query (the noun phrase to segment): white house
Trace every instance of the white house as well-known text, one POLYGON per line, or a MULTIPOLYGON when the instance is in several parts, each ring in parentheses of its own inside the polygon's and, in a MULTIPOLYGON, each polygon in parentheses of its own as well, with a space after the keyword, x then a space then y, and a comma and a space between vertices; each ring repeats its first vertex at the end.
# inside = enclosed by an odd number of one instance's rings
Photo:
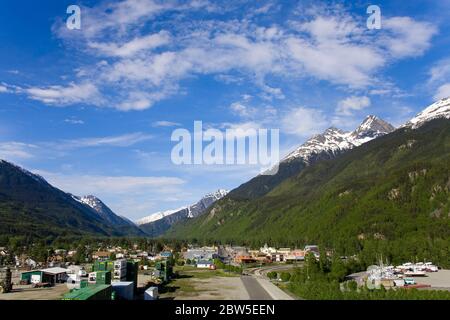
POLYGON ((202 260, 201 260, 196 264, 197 268, 209 269, 213 269, 214 267, 214 263, 210 261, 202 260))

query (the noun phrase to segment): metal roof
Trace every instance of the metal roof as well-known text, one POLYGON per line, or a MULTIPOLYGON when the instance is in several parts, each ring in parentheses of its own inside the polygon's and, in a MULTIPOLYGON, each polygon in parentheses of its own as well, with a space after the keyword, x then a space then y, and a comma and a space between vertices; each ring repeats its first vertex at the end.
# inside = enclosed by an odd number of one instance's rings
POLYGON ((57 275, 55 274, 67 273, 68 269, 57 267, 52 267, 54 268, 41 269, 40 271, 45 273, 52 274, 57 275))

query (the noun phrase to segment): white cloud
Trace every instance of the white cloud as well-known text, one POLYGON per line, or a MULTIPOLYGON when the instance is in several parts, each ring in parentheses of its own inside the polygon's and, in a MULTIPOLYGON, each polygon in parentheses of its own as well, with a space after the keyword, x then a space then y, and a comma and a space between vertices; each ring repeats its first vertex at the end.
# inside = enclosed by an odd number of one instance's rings
POLYGON ((255 113, 255 108, 249 107, 240 102, 235 102, 230 105, 230 107, 231 111, 236 114, 242 117, 248 117, 255 113))
POLYGON ((94 84, 90 83, 76 84, 72 83, 67 86, 60 86, 60 85, 45 87, 35 87, 18 90, 25 93, 30 97, 28 98, 40 101, 50 105, 66 105, 78 103, 83 103, 95 105, 99 105, 101 101, 100 94, 97 88, 94 84))
POLYGON ((161 120, 163 121, 157 121, 152 124, 153 127, 173 127, 180 126, 181 124, 176 122, 161 120))
POLYGON ((371 102, 369 98, 365 96, 357 97, 359 96, 352 96, 340 101, 339 100, 338 106, 336 110, 336 113, 342 115, 352 115, 353 111, 358 111, 366 108, 370 106, 371 102))
POLYGON ((133 218, 148 214, 149 210, 153 210, 155 206, 161 205, 161 200, 174 194, 181 193, 186 181, 177 177, 137 176, 113 176, 97 175, 75 174, 66 174, 36 170, 32 171, 42 176, 51 184, 62 190, 77 195, 94 195, 98 197, 103 201, 117 214, 133 218), (126 197, 122 197, 125 193, 126 197))
POLYGON ((144 190, 149 191, 154 191, 154 189, 179 186, 185 183, 185 181, 179 178, 173 177, 156 177, 122 176, 82 175, 66 175, 50 173, 44 171, 34 170, 41 175, 51 183, 61 189, 78 195, 95 194, 101 190, 102 192, 118 194, 126 193, 136 191, 143 192, 144 190))
POLYGON ((384 65, 386 61, 379 49, 368 41, 370 37, 363 38, 363 31, 350 16, 319 16, 312 20, 304 23, 297 23, 293 25, 301 32, 305 33, 308 37, 289 37, 287 40, 288 49, 294 60, 299 63, 300 70, 308 73, 319 79, 331 81, 333 83, 342 84, 357 87, 366 87, 374 82, 374 75, 376 71, 384 65))
POLYGON ((285 133, 290 134, 296 135, 302 137, 308 137, 314 134, 321 132, 328 126, 328 122, 321 110, 315 109, 300 107, 289 110, 291 111, 284 116, 281 122, 282 126, 281 130, 285 133))
POLYGON ((109 56, 118 57, 127 57, 132 56, 142 51, 147 50, 151 50, 161 46, 169 43, 170 39, 170 35, 166 32, 162 31, 160 33, 148 35, 140 38, 136 38, 124 44, 120 45, 113 43, 109 43, 89 42, 88 45, 90 48, 98 50, 101 54, 109 56))
POLYGON ((437 33, 437 29, 433 24, 425 22, 416 21, 409 17, 393 17, 384 19, 382 23, 382 28, 384 28, 391 32, 391 35, 381 40, 383 45, 387 47, 387 48, 394 58, 400 58, 420 56, 430 47, 432 38, 437 33))
MULTIPOLYGON (((219 10, 208 1, 164 2, 149 0, 127 0, 116 3, 102 2, 92 8, 83 8, 83 33, 68 33, 63 25, 56 25, 56 33, 66 41, 74 40, 74 46, 86 54, 104 55, 101 65, 79 67, 77 75, 110 95, 100 104, 111 106, 123 111, 148 109, 158 102, 180 92, 180 81, 201 75, 210 75, 225 82, 246 80, 261 91, 259 95, 266 99, 284 99, 282 85, 275 87, 268 84, 267 78, 272 75, 288 81, 310 78, 327 81, 344 89, 369 88, 386 82, 379 73, 383 67, 398 59, 421 55, 430 47, 432 36, 438 31, 434 25, 407 17, 388 17, 383 19, 384 32, 370 33, 359 20, 344 10, 336 12, 313 10, 306 11, 301 19, 281 25, 274 24, 269 27, 260 25, 254 14, 246 15, 247 19, 216 19, 208 17, 199 21, 188 14, 193 10, 219 10), (153 29, 148 24, 164 14, 164 22, 153 29)), ((55 86, 34 91, 29 97, 51 104, 69 104, 90 101, 94 105, 101 105, 91 96, 97 96, 96 88, 86 88, 85 98, 75 98, 65 86, 55 86)), ((271 2, 266 6, 255 6, 252 10, 270 10, 271 2)))
POLYGON ((450 83, 446 83, 446 84, 440 86, 437 90, 437 91, 434 96, 434 99, 437 100, 445 98, 450 97, 450 83))
POLYGON ((2 85, 0 85, 0 93, 7 93, 8 91, 7 87, 6 87, 2 85))
POLYGON ((133 133, 115 136, 84 138, 68 140, 63 140, 58 142, 54 144, 56 148, 69 149, 95 147, 113 146, 114 147, 128 147, 138 143, 152 139, 153 136, 142 133, 133 133))
POLYGON ((233 132, 233 136, 232 140, 235 137, 240 138, 244 137, 255 136, 258 134, 258 129, 259 129, 263 128, 261 124, 253 121, 245 121, 247 122, 229 123, 223 123, 222 122, 221 127, 226 130, 230 130, 230 132, 233 132))
POLYGON ((429 73, 430 78, 429 78, 428 82, 431 84, 439 83, 444 82, 448 80, 450 80, 450 59, 443 59, 435 64, 430 70, 429 73))
POLYGON ((68 118, 64 120, 64 122, 76 125, 80 124, 84 124, 84 121, 79 119, 73 118, 68 118))
POLYGON ((37 150, 38 148, 36 145, 19 142, 9 141, 11 142, 0 142, 0 158, 3 159, 13 161, 13 162, 33 158, 34 156, 34 150, 37 150))
POLYGON ((427 83, 427 87, 434 92, 433 95, 433 99, 437 100, 448 97, 450 96, 450 59, 444 59, 439 61, 430 69, 429 74, 429 78, 427 83))

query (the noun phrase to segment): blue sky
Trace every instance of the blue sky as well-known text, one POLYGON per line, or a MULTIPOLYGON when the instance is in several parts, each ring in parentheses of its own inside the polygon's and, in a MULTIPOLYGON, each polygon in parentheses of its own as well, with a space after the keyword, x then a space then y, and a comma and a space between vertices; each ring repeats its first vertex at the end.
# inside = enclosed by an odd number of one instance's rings
POLYGON ((246 127, 280 129, 281 155, 285 154, 314 134, 332 125, 347 130, 355 128, 367 114, 375 114, 398 126, 435 100, 450 95, 450 1, 380 1, 376 2, 356 1, 350 3, 339 1, 211 1, 203 0, 181 1, 132 0, 114 1, 72 1, 9 1, 0 7, 0 158, 12 161, 40 174, 57 187, 77 195, 95 194, 119 214, 136 219, 157 211, 175 208, 194 202, 204 194, 220 188, 232 189, 258 173, 258 168, 247 166, 178 166, 171 163, 170 154, 174 144, 170 139, 172 131, 177 128, 193 129, 194 120, 202 120, 205 127, 220 129, 246 127), (68 30, 65 23, 67 7, 73 4, 81 6, 81 30, 68 30), (367 7, 372 4, 381 7, 382 25, 380 30, 367 30, 367 7))

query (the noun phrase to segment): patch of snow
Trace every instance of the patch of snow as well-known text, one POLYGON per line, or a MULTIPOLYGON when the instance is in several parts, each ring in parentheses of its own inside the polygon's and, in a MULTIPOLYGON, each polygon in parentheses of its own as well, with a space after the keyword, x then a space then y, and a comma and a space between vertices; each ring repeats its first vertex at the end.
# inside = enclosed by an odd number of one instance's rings
POLYGON ((441 118, 450 119, 450 97, 439 100, 426 108, 409 121, 401 127, 408 127, 413 129, 417 129, 427 122, 436 119, 441 118))

